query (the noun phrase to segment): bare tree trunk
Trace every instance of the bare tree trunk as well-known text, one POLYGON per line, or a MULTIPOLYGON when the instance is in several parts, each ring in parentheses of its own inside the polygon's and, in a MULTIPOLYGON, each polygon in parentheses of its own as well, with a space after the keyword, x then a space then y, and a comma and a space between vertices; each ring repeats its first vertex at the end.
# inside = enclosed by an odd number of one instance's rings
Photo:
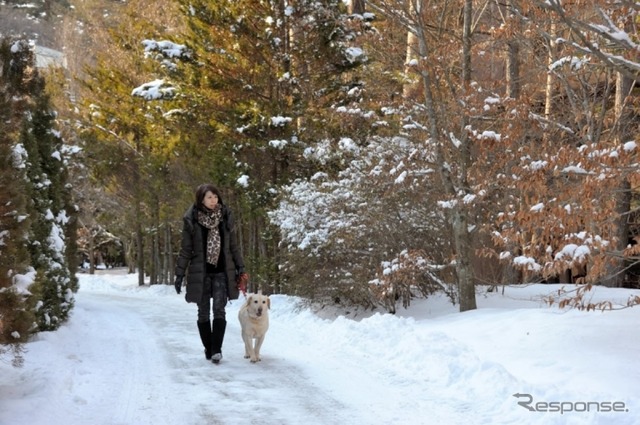
POLYGON ((365 0, 351 0, 349 1, 348 10, 349 14, 360 14, 360 15, 364 14, 366 9, 365 10, 366 5, 365 0))
MULTIPOLYGON (((259 224, 257 220, 253 220, 248 227, 248 251, 253 258, 266 258, 259 256, 258 251, 258 246, 260 242, 260 228, 259 224)), ((256 291, 254 280, 249 282, 249 287, 252 292, 256 291)))
MULTIPOLYGON (((137 256, 136 260, 137 264, 138 280, 139 287, 144 285, 144 239, 141 220, 137 218, 135 234, 136 232, 136 250, 137 256)), ((140 206, 141 205, 137 204, 136 209, 137 212, 140 212, 140 206)))
MULTIPOLYGON (((623 287, 626 275, 622 272, 624 265, 624 259, 622 254, 628 243, 629 231, 628 217, 631 206, 631 201, 632 195, 630 181, 625 177, 620 183, 616 197, 616 240, 617 238, 612 257, 608 264, 606 277, 602 281, 602 285, 610 287, 623 287)), ((616 125, 616 144, 619 145, 627 141, 630 136, 629 128, 630 114, 626 105, 626 100, 630 92, 632 85, 631 79, 618 72, 616 76, 615 113, 617 122, 616 125)))
MULTIPOLYGON (((413 82, 410 77, 413 64, 419 57, 418 53, 420 48, 418 38, 416 34, 413 30, 408 30, 407 35, 406 50, 404 70, 406 80, 403 86, 403 97, 408 98, 417 85, 417 82, 413 82)), ((418 0, 416 1, 411 1, 409 5, 409 14, 418 16, 422 7, 422 0, 418 0)))
MULTIPOLYGON (((506 80, 507 84, 506 91, 507 96, 514 99, 519 99, 521 90, 520 73, 520 42, 516 39, 512 39, 507 42, 506 73, 506 80)), ((522 273, 518 268, 516 268, 510 260, 504 267, 502 278, 502 284, 508 284, 521 283, 523 278, 522 273)), ((515 5, 513 0, 509 0, 507 4, 508 10, 508 17, 510 24, 517 28, 515 33, 520 34, 520 21, 516 14, 513 12, 515 5)), ((507 247, 509 251, 513 253, 516 249, 516 245, 511 245, 507 247)))
POLYGON ((507 69, 506 80, 507 78, 507 96, 516 99, 520 96, 520 84, 516 81, 519 77, 519 45, 517 41, 510 41, 508 44, 508 52, 506 65, 507 69))
MULTIPOLYGON (((428 70, 420 68, 420 72, 423 85, 430 137, 437 147, 437 156, 438 170, 446 193, 452 197, 457 197, 460 190, 468 190, 467 171, 470 160, 469 138, 463 135, 467 132, 463 129, 469 118, 463 118, 461 145, 457 153, 457 166, 459 174, 457 177, 453 176, 443 153, 444 148, 432 88, 432 78, 428 70)), ((460 312, 476 309, 475 288, 471 263, 472 246, 469 225, 468 213, 462 205, 452 209, 450 217, 456 257, 456 270, 460 301, 460 312)), ((464 13, 462 78, 464 86, 468 87, 471 77, 471 38, 472 0, 465 0, 464 13)), ((416 27, 420 57, 429 58, 429 50, 424 26, 419 23, 416 27)), ((417 19, 420 20, 420 15, 416 14, 417 19)))
POLYGON ((173 274, 174 267, 173 258, 174 258, 172 248, 172 229, 168 221, 165 218, 164 229, 164 250, 163 261, 162 280, 161 284, 167 284, 171 283, 171 279, 173 274))
POLYGON ((126 244, 125 249, 125 254, 126 262, 129 274, 135 273, 136 269, 135 264, 136 264, 135 251, 135 232, 131 234, 130 233, 129 237, 125 243, 126 244))
MULTIPOLYGON (((506 78, 507 84, 507 96, 514 99, 518 99, 520 95, 520 42, 516 39, 512 39, 507 42, 506 78)), ((518 29, 514 33, 521 34, 520 27, 521 27, 519 19, 513 11, 514 7, 514 3, 513 0, 508 0, 508 18, 511 22, 509 23, 518 29)))
MULTIPOLYGON (((545 119, 549 120, 551 119, 552 107, 554 92, 554 79, 552 73, 548 71, 547 76, 545 91, 545 119)), ((549 39, 548 44, 548 57, 547 62, 550 67, 555 61, 555 52, 556 46, 555 41, 549 39)), ((555 34, 555 23, 551 27, 550 32, 552 36, 555 34)))
MULTIPOLYGON (((471 264, 472 249, 471 234, 469 230, 468 210, 461 207, 454 209, 453 224, 454 239, 456 250, 456 269, 459 291, 461 312, 476 309, 475 286, 471 264)), ((464 8, 463 35, 463 53, 462 76, 465 89, 469 87, 471 80, 471 30, 473 5, 472 0, 465 0, 464 8)), ((461 185, 465 192, 469 190, 467 176, 468 168, 471 162, 471 153, 466 128, 469 120, 466 115, 462 121, 461 135, 460 160, 459 159, 461 185)))
MULTIPOLYGON (((405 61, 405 75, 407 80, 403 86, 403 97, 407 99, 415 87, 415 83, 410 82, 411 69, 413 61, 417 59, 418 44, 418 40, 416 36, 412 31, 407 31, 407 41, 405 61)), ((413 2, 411 7, 413 8, 413 2)))
POLYGON ((160 269, 160 242, 159 244, 160 236, 159 232, 160 230, 157 226, 151 236, 152 245, 151 250, 151 261, 149 274, 150 276, 150 284, 154 285, 159 283, 160 269))
POLYGON ((89 247, 88 251, 89 259, 89 274, 92 275, 95 273, 95 234, 91 228, 89 231, 89 247))
POLYGON ((150 280, 150 285, 158 284, 159 278, 158 280, 160 269, 159 265, 160 263, 160 242, 159 244, 160 234, 159 200, 155 195, 153 199, 154 207, 152 208, 151 217, 152 222, 151 225, 153 230, 150 235, 150 268, 149 272, 150 280))
POLYGON ((133 178, 134 192, 134 203, 135 225, 137 262, 138 282, 139 286, 144 286, 144 275, 145 271, 144 262, 144 239, 142 219, 142 192, 139 172, 137 162, 134 166, 133 178))

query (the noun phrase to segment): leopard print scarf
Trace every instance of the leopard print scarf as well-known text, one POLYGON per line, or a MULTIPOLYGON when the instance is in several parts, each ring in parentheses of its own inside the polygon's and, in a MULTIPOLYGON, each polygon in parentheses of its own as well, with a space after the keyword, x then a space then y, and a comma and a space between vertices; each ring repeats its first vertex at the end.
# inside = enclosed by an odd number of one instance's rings
POLYGON ((217 205, 214 210, 205 212, 201 210, 198 210, 197 218, 199 223, 208 229, 208 234, 206 248, 206 262, 216 266, 219 257, 221 244, 220 232, 218 227, 222 217, 222 212, 221 205, 217 205))

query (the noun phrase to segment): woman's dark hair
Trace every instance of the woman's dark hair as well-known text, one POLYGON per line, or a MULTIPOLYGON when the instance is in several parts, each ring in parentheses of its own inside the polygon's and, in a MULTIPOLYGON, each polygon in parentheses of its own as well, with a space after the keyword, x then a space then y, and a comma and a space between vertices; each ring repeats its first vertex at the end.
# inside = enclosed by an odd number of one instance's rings
POLYGON ((209 191, 218 196, 218 202, 221 206, 223 203, 220 190, 211 184, 201 184, 197 189, 195 195, 195 204, 198 208, 202 207, 203 201, 206 194, 209 191))

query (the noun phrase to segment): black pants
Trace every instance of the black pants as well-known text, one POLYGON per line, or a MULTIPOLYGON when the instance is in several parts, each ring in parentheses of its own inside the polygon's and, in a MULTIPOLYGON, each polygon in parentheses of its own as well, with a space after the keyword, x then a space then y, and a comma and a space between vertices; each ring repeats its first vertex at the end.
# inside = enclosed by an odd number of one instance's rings
POLYGON ((210 321, 210 316, 211 308, 213 308, 213 319, 226 319, 226 314, 225 309, 227 302, 227 278, 225 272, 205 275, 202 299, 198 305, 198 322, 202 323, 210 321), (213 299, 213 304, 211 304, 211 299, 213 299))

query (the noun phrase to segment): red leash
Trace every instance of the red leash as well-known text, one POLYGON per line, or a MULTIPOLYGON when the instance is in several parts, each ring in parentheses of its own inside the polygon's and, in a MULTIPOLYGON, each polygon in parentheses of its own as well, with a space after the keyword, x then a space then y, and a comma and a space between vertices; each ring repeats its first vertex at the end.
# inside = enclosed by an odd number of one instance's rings
POLYGON ((246 272, 245 272, 238 274, 237 281, 237 286, 240 291, 244 296, 246 300, 247 297, 246 293, 247 295, 246 289, 248 284, 249 276, 246 272))

